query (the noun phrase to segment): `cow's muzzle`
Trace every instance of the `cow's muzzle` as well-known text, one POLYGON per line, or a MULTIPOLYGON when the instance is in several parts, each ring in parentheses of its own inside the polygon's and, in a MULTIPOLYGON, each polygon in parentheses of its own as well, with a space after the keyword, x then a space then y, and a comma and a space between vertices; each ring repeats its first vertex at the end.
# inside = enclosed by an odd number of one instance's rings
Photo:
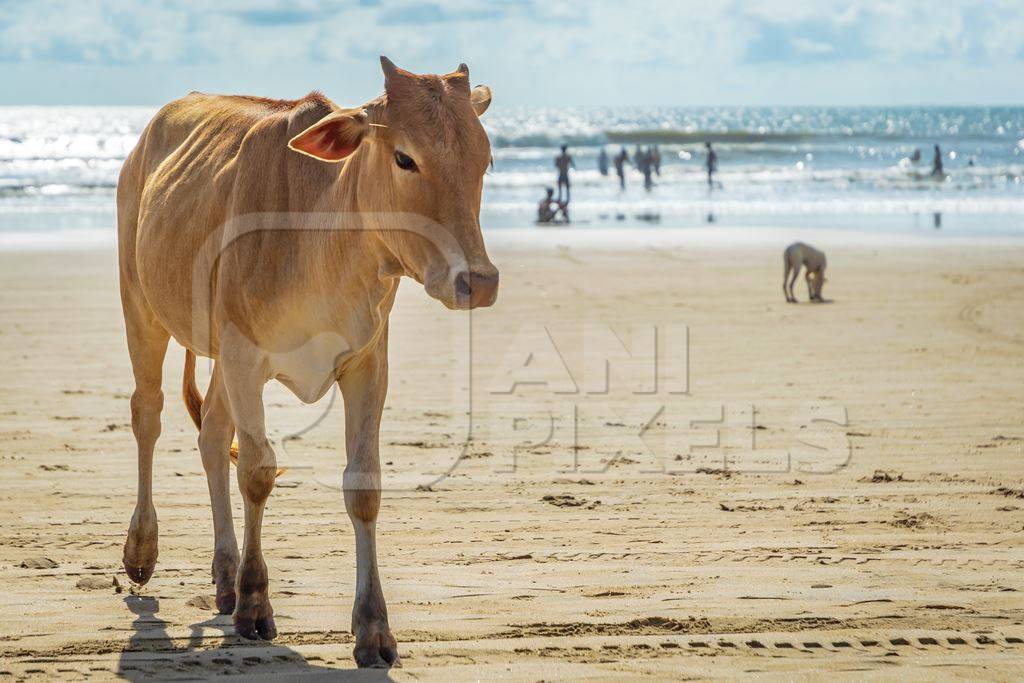
POLYGON ((458 309, 468 309, 491 306, 496 301, 499 283, 499 276, 496 270, 490 273, 474 271, 463 271, 457 274, 455 281, 455 291, 458 309))

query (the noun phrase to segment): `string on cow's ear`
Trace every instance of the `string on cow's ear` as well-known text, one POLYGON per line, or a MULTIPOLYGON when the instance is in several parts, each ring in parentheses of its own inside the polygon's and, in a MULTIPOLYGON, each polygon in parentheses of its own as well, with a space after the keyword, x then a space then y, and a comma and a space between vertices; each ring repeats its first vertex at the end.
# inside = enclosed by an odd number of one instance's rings
MULTIPOLYGON (((380 139, 375 135, 368 135, 361 139, 369 140, 372 142, 381 142, 385 141, 380 139)), ((373 128, 389 128, 381 123, 368 123, 367 125, 373 128)))
MULTIPOLYGON (((370 127, 386 129, 390 127, 384 124, 368 123, 367 125, 370 127)), ((368 135, 364 137, 367 140, 377 142, 383 142, 380 140, 374 135, 368 135)))

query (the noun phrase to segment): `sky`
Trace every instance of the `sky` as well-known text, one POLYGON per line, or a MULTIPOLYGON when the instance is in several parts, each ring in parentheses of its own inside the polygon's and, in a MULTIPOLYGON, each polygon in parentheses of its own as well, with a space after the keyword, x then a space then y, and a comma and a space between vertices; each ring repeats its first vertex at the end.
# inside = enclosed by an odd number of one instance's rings
POLYGON ((401 67, 420 72, 447 72, 466 61, 473 82, 491 85, 496 104, 525 105, 944 105, 1024 104, 1024 0, 462 0, 222 0, 219 4, 197 0, 0 0, 0 104, 160 104, 194 90, 295 98, 317 88, 340 104, 359 104, 378 94, 383 88, 378 56, 384 53, 401 67))

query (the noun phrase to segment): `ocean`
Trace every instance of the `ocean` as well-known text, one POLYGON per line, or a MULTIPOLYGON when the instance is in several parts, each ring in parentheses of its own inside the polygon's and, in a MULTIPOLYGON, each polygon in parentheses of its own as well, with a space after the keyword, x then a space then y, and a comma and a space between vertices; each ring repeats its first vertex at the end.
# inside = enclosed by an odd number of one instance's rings
MULTIPOLYGON (((494 165, 486 177, 481 221, 485 230, 532 226, 545 187, 555 185, 554 157, 560 144, 568 144, 575 161, 571 210, 574 230, 627 230, 640 226, 670 229, 700 226, 803 226, 891 232, 935 231, 937 212, 943 234, 1024 236, 1024 108, 814 108, 810 107, 606 108, 492 108, 483 118, 492 142, 494 165), (620 191, 613 169, 607 178, 599 173, 597 159, 602 145, 612 156, 624 145, 632 156, 636 145, 658 145, 663 160, 652 190, 645 191, 641 174, 634 168, 627 169, 627 189, 620 191), (704 141, 713 141, 718 157, 718 185, 709 192, 704 167, 704 141), (934 144, 940 145, 945 174, 938 178, 931 175, 934 144), (920 162, 911 160, 920 149, 920 162)), ((0 246, 54 246, 114 242, 116 180, 122 162, 156 107, 0 107, 0 246)))

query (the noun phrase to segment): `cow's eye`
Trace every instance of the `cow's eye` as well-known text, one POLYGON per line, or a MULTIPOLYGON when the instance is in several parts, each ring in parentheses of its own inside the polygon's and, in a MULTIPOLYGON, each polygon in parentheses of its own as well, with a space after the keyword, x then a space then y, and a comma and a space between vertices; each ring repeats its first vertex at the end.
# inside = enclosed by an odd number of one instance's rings
POLYGON ((396 150, 394 154, 395 163, 400 168, 404 170, 413 172, 418 171, 417 165, 413 159, 404 153, 398 150, 396 150))

